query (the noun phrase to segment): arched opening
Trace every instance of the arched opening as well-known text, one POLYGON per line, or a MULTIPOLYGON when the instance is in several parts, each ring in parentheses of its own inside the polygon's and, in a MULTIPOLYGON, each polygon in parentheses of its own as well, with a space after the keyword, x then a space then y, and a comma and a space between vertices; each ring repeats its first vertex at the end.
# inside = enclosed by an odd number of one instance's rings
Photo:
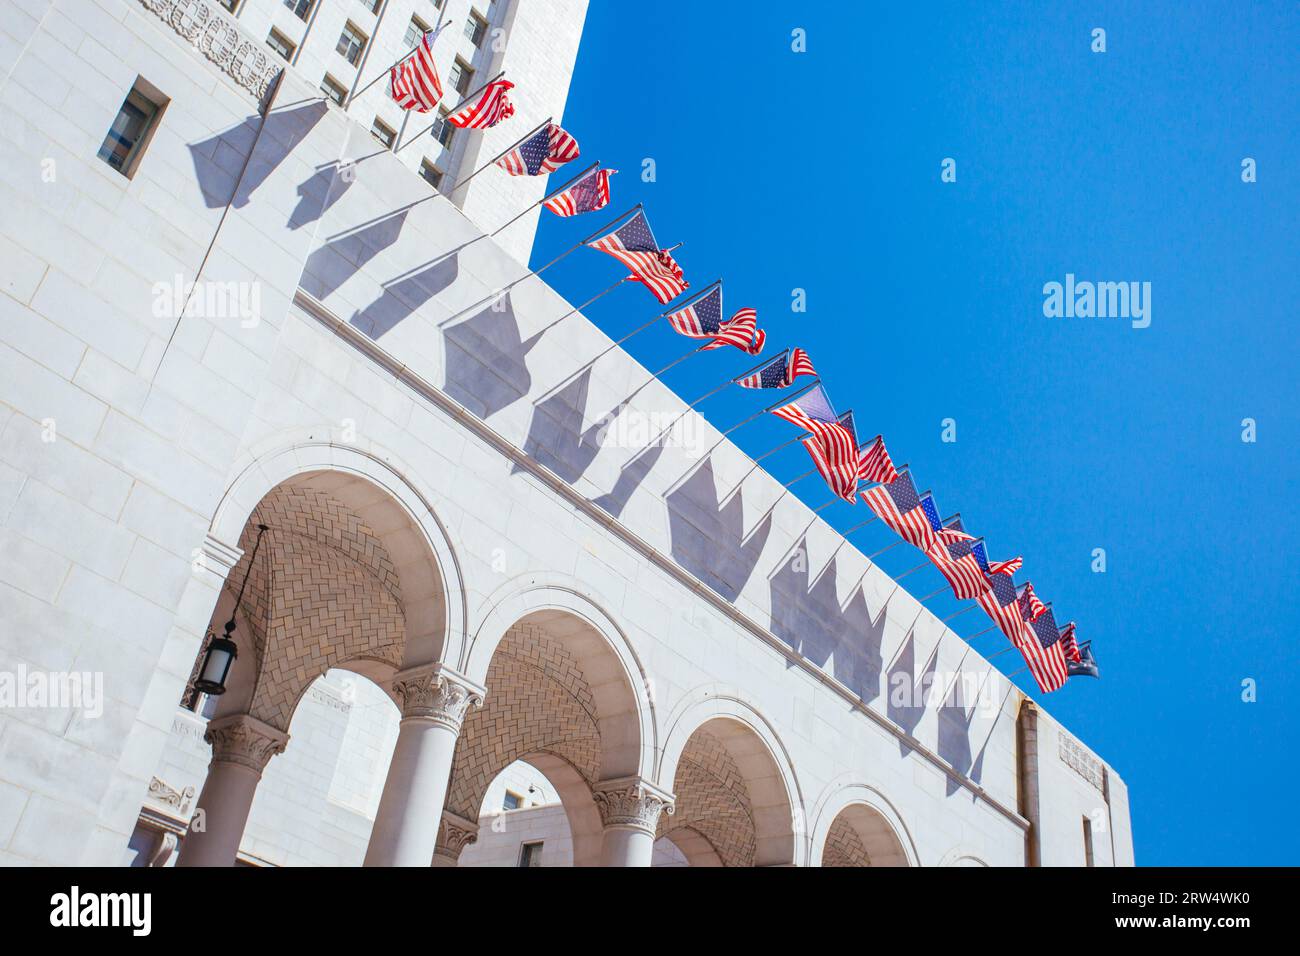
POLYGON ((861 803, 854 803, 843 808, 834 819, 827 833, 822 852, 821 865, 826 867, 893 866, 909 866, 909 860, 902 841, 885 815, 874 807, 861 803))
MULTIPOLYGON (((581 867, 600 863, 602 823, 591 789, 600 781, 637 773, 641 756, 641 708, 625 666, 606 637, 591 622, 571 612, 552 608, 529 612, 507 628, 493 648, 481 680, 486 690, 483 706, 468 713, 456 747, 437 854, 441 862, 474 865, 486 859, 500 860, 497 836, 480 830, 493 805, 492 796, 520 762, 546 780, 563 815, 571 849, 566 859, 581 867), (479 839, 487 849, 464 858, 465 848, 479 839), (469 839, 459 831, 477 830, 469 839)), ((543 866, 567 855, 543 852, 543 866)), ((501 822, 498 814, 487 825, 501 822)))
POLYGON ((756 866, 785 865, 795 862, 794 813, 787 782, 765 739, 749 724, 733 717, 719 716, 706 721, 692 732, 675 760, 672 788, 676 798, 675 813, 660 817, 657 845, 662 858, 683 861, 688 865, 756 866))
MULTIPOLYGON (((242 555, 227 577, 210 624, 217 633, 233 614, 238 655, 223 696, 208 699, 194 689, 192 674, 156 782, 171 801, 172 820, 163 822, 181 838, 191 809, 215 816, 222 807, 202 807, 194 796, 210 782, 205 734, 230 724, 228 739, 218 734, 216 750, 228 746, 253 774, 239 795, 246 820, 228 854, 246 863, 351 865, 361 862, 397 734, 399 714, 389 690, 394 673, 442 651, 447 632, 447 603, 441 570, 419 520, 385 489, 354 473, 317 470, 292 475, 272 488, 252 508, 237 539, 242 555), (254 559, 259 524, 267 527, 254 559), (247 583, 237 609, 234 604, 247 574, 247 583)), ((158 824, 160 807, 152 783, 140 825, 158 824)))

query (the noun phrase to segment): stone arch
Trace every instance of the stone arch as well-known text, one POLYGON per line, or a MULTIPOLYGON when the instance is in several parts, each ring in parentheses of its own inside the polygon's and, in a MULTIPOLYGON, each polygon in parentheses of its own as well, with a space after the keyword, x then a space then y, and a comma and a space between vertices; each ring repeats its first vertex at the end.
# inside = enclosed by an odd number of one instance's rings
POLYGON ((487 687, 488 672, 499 648, 516 625, 527 622, 544 628, 581 660, 584 676, 591 690, 602 749, 601 774, 606 779, 627 776, 650 777, 659 734, 646 673, 625 632, 604 609, 578 589, 575 581, 564 579, 540 582, 531 577, 527 583, 509 582, 488 599, 486 616, 456 658, 446 659, 469 678, 487 687))
POLYGON ((832 788, 818 806, 812 829, 810 859, 820 866, 920 866, 919 858, 911 835, 894 805, 877 790, 864 784, 849 784, 832 788))
MULTIPOLYGON (((392 456, 328 442, 304 441, 279 446, 246 463, 217 505, 209 529, 209 539, 226 546, 240 540, 252 511, 275 489, 287 484, 324 493, 342 503, 383 542, 401 588, 406 637, 400 668, 440 661, 448 647, 458 646, 467 627, 463 575, 449 536, 431 505, 429 495, 416 486, 410 477, 390 464, 392 456)), ((242 571, 238 566, 227 578, 237 580, 242 571)))
MULTIPOLYGON (((768 720, 731 688, 709 686, 689 695, 669 720, 657 778, 661 786, 676 794, 676 813, 661 817, 659 836, 667 836, 690 858, 688 850, 699 837, 726 865, 800 865, 805 861, 804 841, 799 838, 804 803, 789 755, 768 720)), ((701 845, 696 847, 702 857, 707 855, 701 845)))
POLYGON ((989 864, 973 852, 963 847, 956 847, 949 851, 938 864, 942 867, 982 867, 987 868, 989 864))

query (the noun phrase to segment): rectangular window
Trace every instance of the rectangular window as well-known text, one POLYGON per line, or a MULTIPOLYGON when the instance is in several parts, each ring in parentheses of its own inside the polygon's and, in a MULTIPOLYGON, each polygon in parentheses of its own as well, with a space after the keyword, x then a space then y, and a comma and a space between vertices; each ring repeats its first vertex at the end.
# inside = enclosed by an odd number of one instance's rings
POLYGON ((348 92, 346 88, 327 74, 323 77, 320 88, 330 100, 339 105, 342 106, 347 96, 348 92))
POLYGON ((346 59, 352 65, 357 65, 365 48, 367 41, 367 36, 350 22, 345 25, 335 50, 346 59))
POLYGON ((361 0, 362 4, 369 12, 373 13, 377 12, 380 4, 383 0, 361 0))
POLYGON ((473 79, 474 71, 469 65, 457 57, 450 74, 450 81, 452 86, 462 97, 470 90, 473 79))
POLYGON ((409 48, 414 48, 418 43, 420 39, 429 29, 426 24, 417 17, 413 17, 408 27, 403 41, 405 46, 409 48))
POLYGON ((266 41, 268 46, 272 49, 287 62, 291 60, 293 53, 295 49, 295 45, 285 37, 277 30, 273 28, 268 36, 266 41))
POLYGON ((125 98, 98 152, 97 157, 128 178, 133 177, 168 102, 160 92, 140 77, 125 98))
POLYGON ((218 3, 225 9, 233 14, 237 12, 239 6, 240 0, 218 0, 218 3))
POLYGON ((420 175, 436 189, 439 189, 443 178, 443 173, 432 163, 428 160, 424 159, 421 164, 420 175))
POLYGON ((508 811, 517 809, 521 807, 523 802, 522 796, 512 791, 506 790, 503 800, 503 809, 508 811))
POLYGON ((448 110, 440 110, 440 116, 431 130, 431 135, 447 150, 451 149, 456 127, 447 122, 448 110))
POLYGON ((391 148, 395 140, 395 131, 377 117, 373 121, 371 132, 386 148, 391 148))
POLYGON ((306 22, 309 14, 315 0, 283 0, 284 6, 288 8, 301 20, 306 22))
POLYGON ((542 854, 543 842, 537 841, 538 842, 522 843, 518 866, 521 868, 534 867, 540 867, 542 854))
POLYGON ((1094 856, 1093 837, 1092 822, 1088 817, 1082 819, 1086 867, 1095 867, 1094 856))
POLYGON ((480 47, 486 34, 488 25, 485 19, 475 12, 472 11, 465 25, 464 34, 472 42, 475 47, 480 47))

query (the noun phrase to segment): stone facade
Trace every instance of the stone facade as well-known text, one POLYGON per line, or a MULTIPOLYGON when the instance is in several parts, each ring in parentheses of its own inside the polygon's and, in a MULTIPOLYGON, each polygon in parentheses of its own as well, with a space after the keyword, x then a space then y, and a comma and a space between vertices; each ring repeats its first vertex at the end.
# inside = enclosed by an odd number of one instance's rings
MULTIPOLYGON (((672 444, 645 453, 592 439, 594 426, 648 373, 580 314, 551 327, 572 306, 525 268, 527 228, 504 245, 484 235, 536 196, 493 174, 457 205, 431 190, 403 154, 377 148, 363 104, 346 113, 322 101, 313 40, 262 92, 257 56, 231 59, 262 26, 220 14, 241 32, 215 55, 159 14, 216 0, 0 0, 0 52, 12 67, 0 93, 7 136, 0 145, 0 671, 78 672, 102 677, 102 706, 0 710, 0 862, 15 864, 445 863, 472 862, 495 782, 520 759, 546 779, 569 832, 564 859, 580 865, 1085 864, 1132 864, 1126 790, 1117 773, 1024 696, 960 638, 705 423, 706 458, 672 444), (141 78, 168 98, 165 111, 130 178, 95 158, 126 94, 141 78), (224 696, 204 700, 190 683, 206 634, 231 618, 239 653, 224 696), (981 701, 892 694, 959 671, 977 679, 981 701), (187 815, 202 810, 209 826, 186 832, 187 815), (253 561, 256 524, 271 527, 253 561)), ((584 7, 575 0, 498 4, 496 14, 512 25, 523 104, 530 56, 576 49, 584 7)), ((682 400, 654 381, 620 415, 680 414, 682 400)), ((567 89, 567 52, 535 78, 558 115, 567 89)), ((373 35, 394 37, 413 4, 391 0, 373 35)), ((462 145, 471 166, 506 128, 462 145)), ((318 0, 321 36, 333 4, 318 0)))

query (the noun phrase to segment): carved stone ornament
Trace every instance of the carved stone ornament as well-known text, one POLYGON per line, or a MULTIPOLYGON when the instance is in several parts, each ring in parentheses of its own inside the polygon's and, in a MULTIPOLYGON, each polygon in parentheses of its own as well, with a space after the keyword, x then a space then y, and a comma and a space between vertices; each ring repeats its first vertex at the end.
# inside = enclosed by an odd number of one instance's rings
POLYGON ((464 849, 477 840, 479 826, 445 811, 440 819, 435 854, 457 861, 464 849))
POLYGON ((203 739, 212 745, 214 762, 234 763, 249 768, 260 774, 272 756, 283 752, 289 739, 288 735, 248 715, 235 715, 214 720, 209 723, 203 739))
POLYGON ((1101 763, 1093 757, 1079 744, 1063 732, 1059 733, 1059 754, 1061 761, 1071 768, 1083 779, 1099 791, 1104 793, 1103 771, 1101 763))
POLYGON ((404 718, 419 718, 430 719, 458 733, 470 706, 482 706, 485 691, 466 679, 444 668, 434 667, 401 672, 394 678, 393 689, 402 702, 402 714, 404 718))
POLYGON ((159 778, 155 776, 150 779, 148 787, 148 796, 154 800, 176 810, 178 815, 185 816, 189 809, 190 800, 195 796, 195 788, 189 785, 182 791, 178 791, 159 778))
POLYGON ((158 17, 174 31, 261 103, 282 67, 272 59, 267 47, 255 41, 224 16, 210 0, 140 0, 143 6, 158 17))
POLYGON ((626 826, 641 829, 651 834, 655 832, 661 812, 675 813, 674 799, 672 795, 639 778, 626 778, 597 784, 593 796, 605 826, 626 826))

